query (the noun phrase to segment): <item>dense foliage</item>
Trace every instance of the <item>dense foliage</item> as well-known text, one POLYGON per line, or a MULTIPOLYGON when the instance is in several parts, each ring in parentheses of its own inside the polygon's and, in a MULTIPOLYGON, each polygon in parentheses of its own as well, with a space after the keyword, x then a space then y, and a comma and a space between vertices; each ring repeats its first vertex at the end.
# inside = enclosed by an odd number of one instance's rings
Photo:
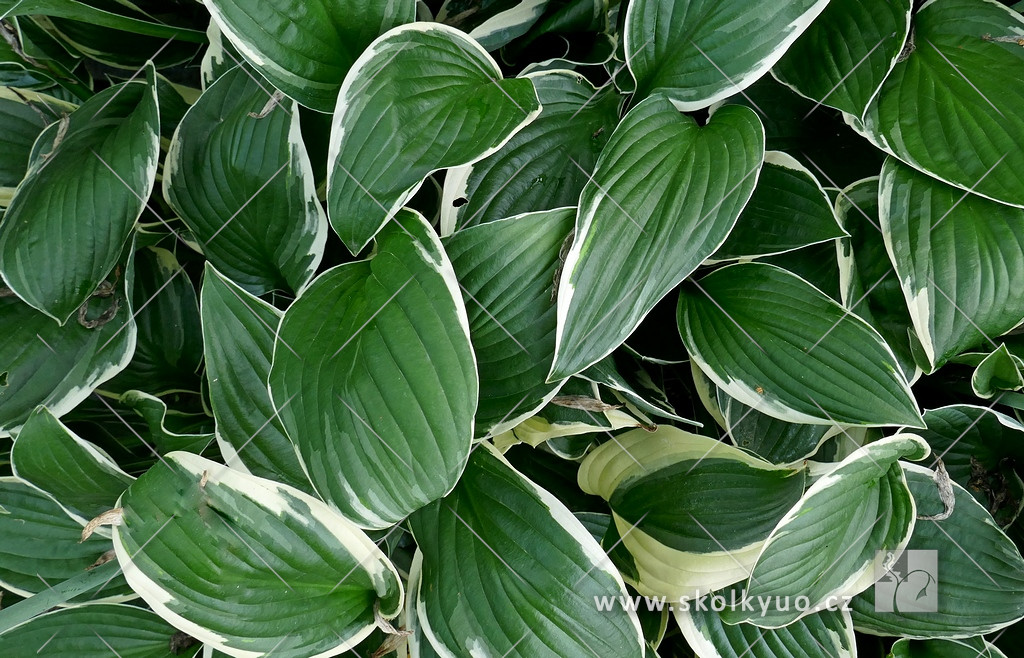
POLYGON ((1024 642, 1024 417, 1024 4, 976 0, 21 0, 0 1, 0 656, 357 656, 578 658, 1007 657, 1024 642))

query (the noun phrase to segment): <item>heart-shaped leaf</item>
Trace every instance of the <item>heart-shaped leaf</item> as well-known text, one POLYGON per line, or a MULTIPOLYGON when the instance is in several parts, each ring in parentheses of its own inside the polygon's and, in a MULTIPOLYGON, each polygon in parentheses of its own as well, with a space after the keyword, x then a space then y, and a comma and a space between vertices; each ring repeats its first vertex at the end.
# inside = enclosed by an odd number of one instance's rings
POLYGON ((717 111, 705 126, 678 112, 663 95, 642 101, 622 120, 599 157, 594 175, 582 192, 574 242, 565 260, 557 290, 558 328, 555 359, 548 381, 575 374, 606 356, 624 341, 659 300, 679 284, 722 244, 754 189, 764 156, 764 131, 752 110, 730 105, 717 111))
POLYGON ((342 80, 364 50, 376 37, 389 29, 415 20, 415 0, 390 0, 386 2, 359 0, 286 0, 269 3, 258 0, 209 0, 205 4, 219 28, 248 62, 276 87, 300 103, 321 112, 331 112, 334 108, 342 80))
POLYGON ((329 153, 328 210, 332 226, 352 253, 359 253, 388 220, 410 199, 430 172, 443 168, 469 165, 495 152, 539 114, 540 106, 532 81, 525 78, 503 80, 498 64, 477 43, 458 30, 440 24, 420 23, 393 29, 369 46, 345 77, 333 119, 329 153))
POLYGON ((320 275, 286 312, 277 335, 269 381, 273 402, 317 492, 354 522, 366 528, 386 528, 451 490, 464 466, 473 436, 473 420, 477 405, 478 382, 466 311, 451 263, 431 227, 416 213, 404 210, 378 235, 376 252, 372 259, 338 266, 320 275))
POLYGON ((397 571, 375 544, 361 531, 317 499, 285 485, 251 476, 189 453, 170 453, 132 485, 118 502, 124 513, 113 529, 114 549, 128 582, 155 612, 174 626, 214 648, 236 656, 270 653, 294 657, 331 654, 352 648, 378 625, 379 620, 392 618, 400 611, 404 594, 397 571))

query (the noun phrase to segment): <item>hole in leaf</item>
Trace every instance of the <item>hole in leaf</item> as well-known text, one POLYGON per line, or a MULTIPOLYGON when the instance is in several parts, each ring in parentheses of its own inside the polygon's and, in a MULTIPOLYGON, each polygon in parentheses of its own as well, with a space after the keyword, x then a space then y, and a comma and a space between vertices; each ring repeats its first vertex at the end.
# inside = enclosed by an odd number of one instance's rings
POLYGON ((0 388, 8 386, 8 371, 0 372, 0 388))
POLYGON ((462 206, 468 203, 468 198, 464 197, 459 197, 453 201, 452 205, 457 208, 462 206))

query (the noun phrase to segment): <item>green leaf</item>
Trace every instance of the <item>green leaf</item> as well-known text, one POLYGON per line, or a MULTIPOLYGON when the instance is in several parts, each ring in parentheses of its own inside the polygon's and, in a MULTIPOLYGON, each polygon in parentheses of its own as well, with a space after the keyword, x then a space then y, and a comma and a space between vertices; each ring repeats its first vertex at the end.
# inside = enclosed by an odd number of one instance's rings
POLYGON ((766 414, 789 422, 830 424, 923 426, 917 404, 892 352, 875 330, 805 281, 777 267, 758 263, 744 263, 723 268, 683 288, 679 301, 678 318, 681 336, 696 365, 728 395, 766 414))
MULTIPOLYGON (((700 656, 707 658, 777 658, 783 656, 798 658, 812 658, 816 656, 830 656, 834 658, 855 658, 857 654, 853 625, 849 613, 842 611, 824 611, 807 616, 783 628, 766 630, 747 623, 732 625, 725 623, 717 612, 710 609, 698 610, 696 602, 689 602, 684 606, 675 607, 675 618, 688 644, 700 656)), ((742 593, 735 587, 717 593, 728 601, 741 599, 742 593)))
POLYGON ((549 384, 544 381, 554 355, 555 309, 551 292, 562 245, 572 230, 575 214, 575 208, 530 213, 461 230, 443 241, 462 289, 480 377, 480 402, 476 414, 476 432, 478 436, 500 434, 530 417, 550 400, 562 385, 561 381, 549 384))
POLYGON ((664 425, 654 432, 636 430, 619 435, 592 452, 584 461, 577 476, 582 490, 605 498, 611 507, 613 520, 624 547, 632 554, 638 574, 637 590, 646 595, 661 595, 676 599, 693 597, 744 579, 770 532, 802 495, 804 486, 803 470, 775 466, 727 444, 664 425))
MULTIPOLYGON (((1024 618, 1024 561, 1014 543, 996 526, 991 516, 965 489, 953 482, 955 501, 952 513, 947 520, 919 520, 905 549, 937 552, 937 612, 880 612, 876 610, 877 591, 870 588, 852 600, 852 614, 857 630, 871 634, 894 635, 918 639, 963 637, 991 633, 1024 618)), ((922 515, 940 514, 944 507, 931 471, 916 465, 904 465, 908 483, 922 515)))
POLYGON ((679 422, 700 426, 699 422, 684 418, 676 414, 664 391, 652 380, 649 372, 644 368, 640 359, 626 350, 621 350, 606 357, 580 373, 579 377, 598 383, 611 390, 616 397, 643 414, 665 418, 679 422))
POLYGON ((770 255, 784 252, 842 237, 844 233, 838 224, 830 200, 812 173, 791 156, 779 151, 768 151, 765 155, 765 163, 749 202, 740 214, 735 227, 724 243, 712 256, 713 261, 770 255))
POLYGON ((815 454, 823 442, 838 430, 824 425, 790 423, 761 412, 730 397, 716 387, 718 405, 725 421, 724 428, 732 442, 739 447, 752 452, 770 462, 777 464, 792 464, 815 454))
POLYGON ((663 95, 642 101, 622 120, 599 157, 594 174, 581 195, 574 242, 565 260, 558 288, 558 330, 555 359, 548 381, 577 373, 609 354, 627 338, 659 300, 679 284, 722 244, 754 189, 763 158, 763 130, 752 110, 728 105, 716 112, 705 126, 678 112, 663 95))
POLYGON ((909 168, 890 158, 883 167, 879 188, 881 226, 888 250, 901 284, 915 330, 933 371, 961 351, 989 341, 1017 326, 1024 317, 1024 301, 1019 294, 1019 282, 1024 275, 1024 211, 968 194, 909 168))
POLYGON ((871 586, 875 577, 873 569, 878 555, 888 551, 899 553, 906 545, 915 526, 916 510, 899 458, 922 459, 928 455, 928 445, 915 435, 903 434, 886 438, 858 449, 810 487, 798 504, 791 509, 771 533, 750 574, 746 589, 748 597, 771 597, 771 605, 753 612, 740 609, 727 610, 722 614, 726 623, 748 622, 763 628, 780 628, 836 602, 838 597, 852 596, 871 586), (809 602, 800 609, 794 602, 799 595, 809 602))
POLYGON ((976 194, 1017 206, 1024 206, 1024 116, 1017 110, 1024 102, 1024 80, 1019 73, 1024 63, 1024 50, 1012 39, 1024 35, 1024 17, 991 0, 934 0, 921 6, 914 16, 914 28, 904 60, 898 62, 860 121, 848 116, 847 121, 880 148, 921 171, 976 194))
POLYGON ((495 51, 517 38, 525 34, 530 28, 543 14, 553 0, 509 0, 492 2, 488 0, 469 2, 465 0, 446 0, 438 11, 436 20, 464 31, 488 51, 495 51))
POLYGON ((127 366, 135 349, 137 332, 131 300, 133 284, 133 244, 129 244, 123 259, 115 272, 114 295, 92 301, 85 319, 59 326, 52 319, 13 296, 0 296, 0 332, 5 338, 0 344, 0 379, 7 383, 0 387, 0 436, 5 436, 24 422, 37 406, 44 404, 56 418, 64 415, 88 397, 97 386, 110 379, 127 366), (97 322, 95 327, 86 326, 97 322))
POLYGON ((979 637, 965 639, 949 640, 930 640, 922 641, 906 639, 900 639, 893 646, 890 653, 891 658, 1006 658, 1005 654, 1000 651, 996 646, 979 637))
POLYGON ((186 452, 171 453, 136 481, 119 501, 124 516, 112 531, 116 556, 132 588, 165 620, 213 648, 239 656, 269 653, 293 657, 331 654, 352 648, 378 625, 375 617, 390 619, 400 612, 403 597, 402 584, 392 564, 365 534, 320 501, 291 487, 251 476, 186 452))
POLYGON ((742 0, 684 0, 673 2, 658 0, 636 0, 627 7, 623 36, 625 43, 625 62, 637 83, 636 98, 644 98, 658 92, 666 94, 681 111, 692 111, 704 108, 750 85, 771 68, 828 3, 828 0, 788 0, 752 5, 742 0))
POLYGON ((211 0, 205 4, 223 34, 252 66, 275 87, 307 107, 323 112, 333 111, 342 81, 364 51, 377 36, 394 27, 414 21, 415 15, 415 0, 390 0, 386 2, 368 2, 361 0, 289 0, 269 4, 258 0, 211 0))
POLYGON ((269 382, 272 400, 317 493, 362 527, 380 529, 395 524, 417 508, 448 493, 459 477, 471 444, 478 392, 478 379, 465 308, 452 265, 432 229, 419 214, 404 209, 378 236, 374 258, 338 266, 320 275, 287 311, 277 334, 269 382))
POLYGON ((119 402, 130 408, 143 418, 148 428, 153 444, 146 447, 155 454, 163 454, 178 450, 185 450, 197 453, 203 452, 214 440, 214 434, 205 427, 206 417, 200 418, 197 426, 196 419, 186 415, 169 411, 165 402, 159 398, 142 391, 132 390, 120 395, 119 402))
POLYGON ((469 165, 499 150, 540 113, 540 105, 531 80, 523 78, 504 80, 497 64, 478 44, 459 31, 440 24, 418 23, 393 29, 370 45, 345 77, 333 119, 329 153, 328 210, 332 226, 352 253, 358 253, 416 192, 428 174, 439 169, 469 165))
POLYGON ((470 456, 466 472, 452 493, 417 512, 409 521, 420 550, 412 568, 421 578, 414 596, 419 620, 427 637, 442 655, 485 655, 538 658, 589 655, 643 657, 643 642, 636 614, 617 608, 611 612, 596 610, 595 597, 625 595, 625 586, 596 541, 560 501, 513 469, 493 448, 485 444, 470 456))
POLYGON ((976 396, 986 399, 993 397, 998 391, 1019 390, 1024 386, 1024 362, 1009 352, 1005 344, 998 347, 981 361, 972 376, 971 381, 972 389, 976 396))
POLYGON ((581 75, 563 70, 527 75, 534 85, 543 109, 535 120, 515 135, 498 151, 474 164, 448 170, 441 209, 442 234, 446 234, 467 227, 529 212, 576 205, 600 153, 618 122, 621 101, 611 88, 597 89, 581 75))
MULTIPOLYGON (((48 124, 59 119, 63 112, 69 112, 74 109, 74 105, 45 94, 24 90, 20 90, 16 93, 7 87, 0 87, 0 188, 15 188, 24 177, 29 165, 29 158, 34 141, 48 124)), ((0 207, 7 204, 0 202, 0 207)))
POLYGON ((109 11, 91 5, 106 4, 123 9, 124 3, 102 3, 94 2, 90 4, 76 0, 0 0, 0 15, 8 18, 20 16, 39 15, 66 18, 138 34, 202 44, 205 40, 204 32, 166 24, 160 21, 145 21, 109 11))
POLYGON ((188 111, 176 131, 167 155, 163 189, 165 198, 186 223, 207 258, 224 273, 255 295, 277 289, 297 291, 306 285, 321 260, 328 222, 317 198, 312 167, 300 134, 298 106, 289 100, 276 102, 246 68, 236 67, 215 81, 188 111))
POLYGON ((270 371, 275 335, 283 313, 237 286, 218 272, 212 264, 207 264, 201 294, 201 312, 210 403, 216 424, 216 438, 225 462, 229 466, 290 485, 311 494, 312 488, 274 407, 266 384, 270 371))
POLYGON ((66 123, 52 124, 34 145, 34 160, 24 181, 20 184, 0 225, 0 273, 6 283, 19 297, 63 325, 112 272, 152 189, 159 156, 159 124, 153 67, 148 66, 146 82, 127 82, 100 92, 75 111, 66 123))
MULTIPOLYGON (((115 577, 120 573, 120 568, 116 560, 111 560, 58 583, 54 583, 49 589, 8 605, 0 611, 0 634, 7 633, 10 629, 20 625, 58 606, 62 606, 72 599, 82 594, 107 585, 115 577)), ((5 592, 4 599, 8 598, 9 593, 5 592)))
POLYGON ((0 652, 9 656, 75 656, 79 658, 108 658, 112 653, 123 658, 171 658, 176 655, 194 655, 199 646, 193 647, 179 654, 171 650, 171 639, 178 631, 151 611, 130 605, 98 604, 54 611, 43 614, 0 636, 0 652))
POLYGON ((908 0, 832 0, 820 15, 789 49, 772 70, 776 78, 811 100, 860 117, 896 63, 910 32, 912 3, 908 0))
MULTIPOLYGON (((25 597, 47 592, 51 586, 84 573, 112 548, 110 540, 97 533, 85 541, 81 541, 82 525, 70 517, 52 498, 17 478, 0 476, 0 498, 6 511, 0 518, 0 587, 25 597)), ((89 594, 80 594, 75 603, 90 601, 125 601, 137 596, 126 586, 123 578, 115 577, 116 573, 109 573, 106 582, 93 583, 103 587, 89 594)), ((49 605, 58 605, 64 601, 54 601, 49 605)))
POLYGON ((851 237, 839 240, 837 250, 841 299, 845 306, 879 332, 896 355, 902 372, 911 383, 922 373, 915 362, 910 341, 913 334, 912 323, 899 280, 887 252, 879 218, 878 177, 873 177, 856 182, 838 193, 835 205, 836 214, 841 224, 851 237))
POLYGON ((117 499, 135 479, 126 473, 101 449, 72 432, 44 407, 38 407, 19 431, 11 453, 12 467, 16 476, 49 495, 65 510, 83 524, 113 507, 117 499))

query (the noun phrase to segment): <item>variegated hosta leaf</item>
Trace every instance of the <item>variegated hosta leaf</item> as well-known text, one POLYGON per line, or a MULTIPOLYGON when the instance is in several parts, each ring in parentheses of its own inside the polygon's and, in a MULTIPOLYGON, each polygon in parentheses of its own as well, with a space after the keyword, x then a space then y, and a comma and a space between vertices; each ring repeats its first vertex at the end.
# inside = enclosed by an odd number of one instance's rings
POLYGON ((19 431, 11 453, 11 464, 15 475, 49 495, 63 508, 83 524, 113 507, 117 499, 135 479, 126 473, 100 448, 72 432, 44 407, 38 407, 19 431))
POLYGON ((1007 658, 1005 654, 994 645, 979 637, 953 640, 927 640, 923 641, 906 639, 900 639, 892 647, 890 654, 891 658, 1007 658))
POLYGON ((715 260, 722 260, 770 255, 784 252, 842 237, 844 233, 838 224, 829 198, 813 174, 793 157, 781 151, 768 151, 765 155, 765 163, 749 202, 740 214, 735 227, 724 243, 711 258, 715 260))
POLYGON ((381 529, 393 525, 418 508, 448 493, 459 477, 471 445, 478 394, 478 378, 465 307, 452 265, 432 229, 420 214, 404 209, 380 232, 372 259, 341 265, 321 274, 288 309, 277 333, 269 382, 273 403, 317 493, 361 527, 381 529))
POLYGON ((443 241, 462 289, 480 377, 480 402, 476 414, 476 432, 478 436, 500 434, 528 418, 549 401, 561 386, 561 381, 549 384, 544 381, 554 355, 555 308, 552 298, 553 278, 559 265, 559 252, 572 230, 575 214, 574 207, 526 214, 461 230, 443 241))
POLYGON ((658 95, 639 103, 619 124, 599 158, 594 174, 581 196, 574 241, 565 260, 558 287, 558 329, 555 360, 548 381, 575 374, 606 356, 627 338, 662 297, 666 295, 721 246, 754 189, 764 156, 764 131, 754 112, 739 106, 723 107, 702 127, 691 117, 679 113, 664 96, 658 95))
POLYGON ((6 207, 15 188, 24 177, 29 166, 32 147, 36 139, 49 123, 60 119, 63 113, 72 113, 74 105, 45 94, 21 89, 16 93, 9 87, 0 87, 0 208, 6 207))
POLYGON ((118 561, 131 586, 163 619, 210 646, 231 656, 248 657, 272 652, 281 656, 333 655, 353 647, 376 627, 379 619, 390 619, 400 612, 403 596, 401 580, 389 560, 360 529, 345 520, 322 502, 289 486, 251 476, 189 453, 173 452, 139 478, 119 500, 124 516, 112 531, 118 561))
POLYGON ((912 0, 832 0, 822 13, 793 44, 772 70, 776 78, 807 98, 860 117, 896 63, 910 32, 912 0))
MULTIPOLYGON (((700 658, 781 658, 818 658, 825 655, 834 658, 856 658, 857 652, 853 625, 848 611, 828 610, 806 616, 780 629, 763 629, 747 623, 726 624, 705 598, 703 609, 697 609, 697 603, 691 601, 685 606, 675 606, 675 618, 688 644, 700 658)), ((729 602, 742 600, 742 587, 734 586, 716 593, 729 602)), ((760 605, 755 601, 752 605, 760 605)))
POLYGON ((804 459, 814 454, 824 441, 840 430, 823 425, 791 423, 771 416, 746 405, 725 394, 716 385, 718 407, 725 421, 724 428, 732 443, 775 464, 790 464, 804 459))
POLYGON ((420 581, 409 597, 415 597, 419 625, 441 656, 481 655, 538 658, 591 655, 642 658, 644 645, 636 613, 618 607, 612 611, 598 611, 594 598, 625 596, 625 585, 596 541, 560 501, 513 469, 494 449, 485 443, 471 455, 463 478, 448 496, 418 511, 409 521, 420 550, 414 563, 410 581, 420 581))
POLYGON ((270 2, 259 0, 208 0, 204 3, 223 33, 246 59, 274 86, 304 105, 322 112, 331 112, 334 108, 342 80, 364 50, 377 36, 391 28, 415 20, 415 0, 277 0, 270 2))
POLYGON ((72 608, 55 610, 38 616, 0 636, 0 654, 7 656, 34 656, 59 658, 69 656, 77 658, 107 658, 112 655, 128 658, 170 658, 175 655, 192 656, 203 647, 195 645, 178 652, 172 651, 172 639, 178 631, 151 611, 131 605, 103 604, 91 604, 72 608))
POLYGON ((915 435, 903 434, 883 439, 858 449, 810 487, 799 503, 792 508, 772 531, 755 563, 746 586, 747 595, 754 598, 770 597, 770 605, 754 611, 733 608, 722 613, 726 623, 748 622, 763 628, 781 628, 811 613, 833 606, 844 596, 853 596, 871 586, 875 579, 876 559, 888 552, 898 554, 906 545, 915 526, 917 509, 899 460, 904 458, 918 460, 928 456, 929 445, 915 435), (805 605, 797 606, 797 597, 803 597, 805 605))
POLYGON ((836 216, 850 237, 839 240, 836 245, 839 268, 840 295, 845 307, 876 329, 892 349, 900 364, 900 369, 911 383, 922 373, 915 361, 911 344, 913 328, 898 276, 888 256, 879 218, 878 177, 872 177, 853 183, 839 193, 835 203, 836 216))
POLYGON ((746 578, 766 538, 778 522, 804 493, 804 471, 775 466, 736 448, 709 438, 663 425, 654 434, 640 429, 622 434, 593 451, 582 464, 578 476, 581 489, 608 499, 622 543, 632 555, 640 578, 635 587, 644 594, 692 598, 746 578))
POLYGON ((1002 344, 981 360, 971 378, 971 386, 974 394, 980 398, 988 399, 994 396, 1000 391, 1009 391, 1020 390, 1024 385, 1024 360, 1010 353, 1005 344, 1002 344))
POLYGON ((388 220, 412 197, 426 176, 437 169, 469 165, 495 152, 539 114, 540 106, 532 81, 522 78, 503 80, 498 64, 478 44, 463 33, 442 24, 420 23, 393 29, 372 43, 346 75, 334 114, 329 149, 328 210, 332 226, 352 253, 359 253, 388 220))
POLYGON ((1020 294, 1019 283, 1024 276, 1024 210, 1007 206, 964 192, 889 158, 883 168, 879 185, 880 217, 885 242, 902 287, 916 333, 933 370, 965 349, 982 345, 991 348, 989 340, 1014 328, 1024 319, 1024 299, 1020 294))
POLYGON ((6 285, 30 305, 63 324, 85 303, 115 268, 153 186, 159 155, 159 119, 154 68, 147 66, 146 81, 130 81, 99 92, 71 114, 67 120, 51 124, 35 142, 28 174, 19 186, 0 224, 0 272, 6 285))
POLYGON ((583 75, 566 71, 552 71, 528 76, 535 86, 542 108, 536 119, 515 135, 497 152, 471 165, 450 169, 446 176, 441 211, 442 233, 447 235, 455 230, 529 212, 576 205, 600 153, 618 122, 621 99, 610 86, 598 91, 583 75))
POLYGON ((246 68, 240 66, 223 74, 185 114, 171 141, 164 172, 163 193, 169 204, 177 211, 210 262, 254 295, 277 289, 297 291, 306 285, 320 261, 326 239, 327 219, 316 195, 314 175, 300 132, 298 105, 292 101, 272 99, 265 88, 246 68))
POLYGON ((215 439, 208 418, 204 415, 198 417, 169 410, 166 403, 160 398, 138 390, 130 390, 121 395, 118 402, 130 408, 146 422, 152 442, 152 447, 159 454, 180 450, 201 454, 215 439))
MULTIPOLYGON (((48 591, 51 586, 83 574, 91 567, 105 560, 105 554, 113 548, 110 539, 98 533, 81 542, 82 524, 72 518, 49 496, 17 478, 0 476, 0 538, 0 587, 21 596, 29 596, 48 591)), ((123 577, 117 576, 96 592, 98 584, 89 592, 80 595, 71 602, 123 601, 137 597, 128 586, 123 577)))
POLYGON ((228 466, 293 486, 312 494, 312 488, 271 400, 266 382, 270 372, 275 335, 283 313, 244 290, 219 273, 212 264, 207 264, 201 294, 201 311, 210 402, 216 423, 215 436, 225 462, 228 466))
POLYGON ((0 372, 6 385, 0 386, 0 437, 6 436, 23 423, 37 406, 44 404, 56 418, 68 413, 90 395, 97 386, 111 379, 129 364, 136 346, 137 332, 132 303, 134 243, 130 243, 114 273, 110 296, 93 298, 84 317, 60 326, 49 317, 13 296, 0 295, 0 359, 0 372))
POLYGON ((496 2, 472 2, 468 3, 464 0, 446 0, 437 13, 437 21, 458 27, 479 43, 488 51, 494 51, 525 34, 543 14, 552 0, 507 0, 496 2))
POLYGON ((667 395, 651 378, 651 376, 641 363, 641 359, 625 350, 620 352, 611 354, 580 373, 578 377, 595 382, 609 389, 629 407, 649 416, 659 417, 699 426, 697 422, 677 415, 668 400, 667 395))
MULTIPOLYGON (((909 638, 956 638, 992 633, 1024 618, 1024 560, 1016 546, 995 523, 989 513, 960 484, 952 483, 955 499, 952 514, 945 520, 918 520, 906 550, 933 551, 936 558, 937 611, 899 609, 901 602, 914 601, 926 582, 926 574, 899 574, 900 587, 884 602, 893 605, 883 606, 877 588, 867 590, 852 600, 854 624, 859 631, 881 635, 897 635, 909 638), (891 608, 893 612, 878 611, 885 607, 891 608)), ((906 464, 906 478, 921 515, 938 515, 945 509, 932 471, 916 465, 906 464)))
POLYGON ((788 422, 834 424, 923 426, 917 404, 890 348, 874 329, 801 278, 775 266, 758 263, 743 263, 722 268, 684 287, 679 300, 678 319, 681 336, 696 364, 728 395, 761 412, 788 422))
POLYGON ((828 3, 828 0, 780 0, 752 5, 744 0, 635 0, 628 5, 623 33, 625 44, 625 60, 636 82, 636 96, 641 99, 657 92, 665 93, 683 112, 701 109, 750 85, 771 68, 828 3))
POLYGON ((914 14, 913 29, 903 61, 898 62, 864 115, 863 123, 847 115, 850 124, 879 147, 915 168, 958 187, 1001 202, 1024 207, 1024 115, 1018 110, 1024 102, 1024 77, 1019 73, 1024 65, 1024 49, 1016 41, 1024 36, 1024 17, 993 0, 931 0, 923 4, 914 14))

